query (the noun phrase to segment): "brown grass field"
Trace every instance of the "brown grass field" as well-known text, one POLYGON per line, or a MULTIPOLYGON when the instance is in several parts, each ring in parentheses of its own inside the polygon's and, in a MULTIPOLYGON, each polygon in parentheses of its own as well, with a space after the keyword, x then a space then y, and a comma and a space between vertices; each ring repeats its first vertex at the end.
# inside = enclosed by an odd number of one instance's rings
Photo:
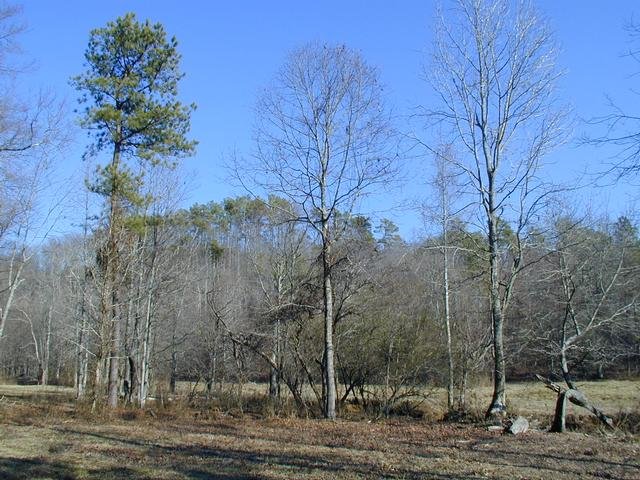
MULTIPOLYGON (((120 410, 110 415, 94 415, 68 401, 70 390, 59 388, 0 386, 0 479, 373 479, 378 478, 401 479, 640 479, 640 442, 637 433, 640 404, 640 382, 608 381, 581 385, 594 402, 622 421, 621 428, 605 432, 584 417, 574 420, 582 427, 565 435, 545 432, 554 398, 553 393, 536 384, 511 385, 509 391, 514 410, 534 420, 532 430, 517 437, 487 430, 483 425, 442 422, 433 417, 421 419, 396 418, 373 420, 340 420, 333 422, 313 419, 264 417, 252 414, 226 413, 212 409, 189 409, 177 406, 151 407, 148 411, 120 410)), ((487 391, 479 388, 474 401, 484 404, 487 391)), ((428 407, 433 413, 441 400, 437 393, 428 407)))

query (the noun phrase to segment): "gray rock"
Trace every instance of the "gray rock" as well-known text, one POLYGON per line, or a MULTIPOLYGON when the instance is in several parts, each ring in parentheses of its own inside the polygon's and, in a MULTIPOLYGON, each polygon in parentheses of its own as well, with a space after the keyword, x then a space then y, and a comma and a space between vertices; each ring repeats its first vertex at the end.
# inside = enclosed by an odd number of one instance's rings
POLYGON ((524 433, 529 430, 529 423, 527 419, 521 416, 518 416, 512 421, 510 426, 506 429, 506 433, 509 433, 515 435, 519 434, 524 433))

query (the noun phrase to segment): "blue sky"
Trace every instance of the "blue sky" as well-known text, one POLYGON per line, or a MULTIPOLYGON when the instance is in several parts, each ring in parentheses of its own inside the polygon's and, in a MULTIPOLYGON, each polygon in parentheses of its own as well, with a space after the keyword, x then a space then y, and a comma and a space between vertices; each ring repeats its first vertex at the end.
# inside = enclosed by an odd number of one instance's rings
MULTIPOLYGON (((241 154, 251 151, 252 108, 260 89, 268 83, 291 49, 310 41, 342 43, 359 50, 370 63, 378 67, 389 96, 388 103, 399 116, 407 115, 418 104, 428 104, 432 97, 421 74, 430 45, 435 3, 427 1, 260 1, 139 1, 135 0, 85 1, 49 1, 25 0, 23 16, 28 28, 20 40, 26 56, 36 61, 37 69, 25 79, 30 88, 47 87, 73 107, 77 96, 68 83, 70 77, 81 72, 89 31, 129 11, 135 12, 139 18, 162 22, 168 33, 177 37, 186 75, 181 87, 182 99, 199 105, 192 122, 192 136, 200 142, 196 157, 186 161, 186 168, 196 173, 195 185, 184 205, 215 200, 243 192, 225 183, 222 157, 234 150, 241 154)), ((629 48, 629 38, 623 27, 640 9, 635 1, 559 0, 542 0, 534 2, 549 22, 562 49, 558 64, 567 72, 560 85, 560 96, 572 106, 577 117, 589 118, 606 112, 605 93, 626 105, 637 104, 638 98, 629 92, 638 78, 632 76, 640 67, 622 55, 629 48)), ((570 144, 554 153, 548 175, 565 180, 587 169, 594 170, 608 160, 609 152, 570 144)), ((625 185, 580 193, 585 199, 597 197, 597 204, 616 215, 629 209, 634 199, 635 187, 625 185)), ((394 219, 408 238, 418 235, 422 221, 416 212, 391 211, 378 214, 394 219)), ((80 134, 59 168, 66 174, 81 170, 84 135, 80 134)), ((404 201, 426 196, 425 187, 419 180, 402 189, 404 201)), ((430 175, 427 164, 413 166, 413 178, 430 175)), ((586 128, 578 123, 575 129, 578 134, 586 128)))

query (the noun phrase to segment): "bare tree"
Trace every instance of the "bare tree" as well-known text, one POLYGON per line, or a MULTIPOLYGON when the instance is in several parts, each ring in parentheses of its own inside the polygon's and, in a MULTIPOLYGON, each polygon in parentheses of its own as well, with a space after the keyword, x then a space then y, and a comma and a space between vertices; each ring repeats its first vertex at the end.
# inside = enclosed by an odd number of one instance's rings
POLYGON ((551 297, 557 304, 545 306, 552 323, 544 326, 542 334, 549 354, 559 360, 559 368, 567 388, 561 387, 542 377, 538 376, 547 386, 559 394, 552 431, 565 431, 566 400, 588 409, 608 426, 612 426, 612 420, 597 407, 593 405, 575 383, 572 371, 588 357, 597 358, 603 348, 599 338, 606 330, 616 326, 624 328, 635 315, 638 299, 636 278, 638 267, 631 252, 632 248, 626 241, 620 241, 603 229, 589 227, 586 221, 565 216, 555 219, 555 241, 549 245, 551 253, 544 257, 545 274, 543 280, 551 282, 551 297))
POLYGON ((16 85, 25 71, 25 66, 16 63, 14 54, 20 52, 16 37, 25 29, 20 20, 21 7, 4 4, 0 7, 0 83, 3 93, 0 97, 0 254, 5 261, 0 269, 0 338, 2 338, 11 308, 16 298, 16 293, 24 281, 23 275, 24 267, 32 253, 27 248, 37 235, 43 236, 42 227, 49 219, 38 218, 38 200, 47 185, 47 175, 51 172, 52 158, 68 140, 68 135, 63 127, 61 106, 50 96, 41 94, 28 97, 16 93, 16 85))
POLYGON ((519 2, 515 5, 505 0, 457 0, 452 10, 440 15, 431 74, 432 83, 439 97, 439 107, 427 112, 431 120, 449 129, 454 140, 464 154, 455 165, 466 173, 470 190, 481 206, 481 227, 486 234, 490 280, 489 292, 494 353, 494 394, 486 415, 503 414, 506 410, 506 384, 503 333, 504 321, 517 276, 524 266, 524 242, 528 227, 547 194, 537 177, 542 157, 560 138, 561 113, 554 105, 554 84, 559 75, 555 67, 555 49, 549 30, 527 1, 519 2), (515 236, 507 252, 501 251, 499 225, 502 221, 512 224, 515 236), (501 259, 508 259, 509 265, 504 267, 501 259))
POLYGON ((395 161, 391 140, 393 134, 382 97, 382 88, 376 70, 366 63, 357 52, 341 45, 336 46, 309 44, 290 54, 271 87, 265 90, 257 105, 256 152, 253 162, 241 170, 251 170, 253 182, 269 191, 283 196, 299 207, 302 214, 298 220, 312 227, 319 236, 321 247, 324 335, 323 383, 325 388, 323 411, 326 418, 335 419, 336 395, 334 357, 334 288, 332 282, 332 270, 336 262, 332 246, 340 234, 333 220, 339 212, 350 213, 361 198, 374 187, 386 184, 394 173, 395 161))
MULTIPOLYGON (((583 136, 582 141, 587 144, 593 145, 598 147, 605 146, 613 147, 615 162, 605 174, 615 174, 619 177, 637 175, 640 171, 640 114, 629 109, 629 105, 634 103, 622 104, 612 97, 607 96, 608 108, 609 112, 591 119, 587 123, 599 131, 593 131, 583 136)), ((626 26, 632 45, 625 55, 640 65, 640 24, 633 20, 626 26)), ((637 90, 632 88, 631 92, 637 96, 637 90)))
POLYGON ((462 209, 455 205, 459 187, 459 179, 460 175, 454 168, 455 163, 453 159, 454 153, 449 144, 437 149, 437 153, 434 157, 435 171, 434 177, 431 183, 435 193, 432 205, 425 205, 424 210, 428 219, 436 222, 440 229, 440 236, 435 247, 441 255, 442 272, 441 277, 443 306, 442 311, 443 329, 445 334, 447 361, 447 404, 449 412, 454 409, 454 358, 452 333, 450 273, 450 265, 456 252, 460 247, 452 244, 450 237, 450 231, 462 209))

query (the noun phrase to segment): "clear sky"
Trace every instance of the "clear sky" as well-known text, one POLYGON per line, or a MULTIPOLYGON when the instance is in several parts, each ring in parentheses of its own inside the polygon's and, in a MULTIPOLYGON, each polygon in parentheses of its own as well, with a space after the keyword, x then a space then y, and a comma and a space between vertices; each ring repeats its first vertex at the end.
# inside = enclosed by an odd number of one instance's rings
MULTIPOLYGON (((57 1, 25 0, 23 16, 28 28, 20 40, 26 55, 37 63, 37 69, 25 80, 32 87, 50 88, 73 107, 78 95, 69 87, 68 78, 83 71, 83 55, 90 31, 129 11, 135 12, 139 18, 163 23, 169 34, 177 37, 183 58, 182 70, 187 74, 180 88, 183 101, 198 103, 192 122, 192 137, 199 141, 197 156, 186 161, 188 169, 197 173, 195 186, 185 204, 222 199, 242 192, 226 184, 221 158, 234 150, 241 154, 251 151, 252 108, 260 88, 269 82, 291 49, 312 40, 331 43, 342 43, 359 50, 370 63, 378 67, 388 92, 388 102, 399 116, 408 115, 417 104, 428 104, 431 98, 429 87, 420 77, 429 48, 436 2, 375 0, 339 1, 247 1, 161 0, 57 1)), ((631 94, 640 66, 622 55, 629 48, 629 37, 623 28, 640 10, 637 1, 561 0, 541 0, 534 2, 552 26, 562 50, 558 63, 567 72, 560 85, 562 98, 573 107, 577 117, 589 118, 606 112, 605 93, 626 105, 638 104, 638 97, 631 94)), ((563 180, 607 161, 608 152, 570 144, 553 154, 554 167, 548 173, 563 180)), ((626 211, 634 198, 635 186, 626 186, 586 192, 585 197, 594 197, 615 215, 626 211)), ((418 213, 394 211, 383 214, 398 222, 404 235, 411 238, 419 231, 421 223, 418 213)), ((80 170, 84 136, 80 134, 61 168, 66 172, 80 170)), ((426 187, 417 181, 402 190, 406 200, 420 199, 426 187)), ((415 162, 413 179, 429 175, 428 167, 415 162)), ((577 122, 575 130, 579 134, 585 128, 577 122)))

